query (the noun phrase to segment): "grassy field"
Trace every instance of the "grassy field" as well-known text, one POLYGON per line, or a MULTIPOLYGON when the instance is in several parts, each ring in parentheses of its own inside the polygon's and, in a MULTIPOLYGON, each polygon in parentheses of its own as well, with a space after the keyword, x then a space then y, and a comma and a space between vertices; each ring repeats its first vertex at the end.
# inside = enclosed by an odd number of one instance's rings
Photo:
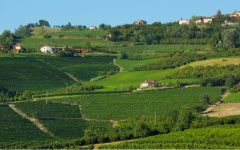
POLYGON ((231 126, 216 126, 207 128, 197 129, 190 129, 185 131, 172 133, 164 135, 155 136, 147 138, 132 141, 128 142, 123 142, 119 144, 115 144, 103 146, 100 148, 105 149, 239 149, 240 147, 240 129, 239 125, 235 125, 231 126))
POLYGON ((112 43, 112 42, 105 40, 104 37, 109 32, 106 30, 99 30, 101 29, 95 30, 87 30, 89 29, 82 30, 72 29, 68 30, 64 30, 49 28, 41 29, 43 28, 34 28, 33 31, 32 36, 22 40, 21 43, 24 47, 29 49, 32 51, 39 51, 41 46, 45 45, 49 45, 61 47, 69 46, 70 47, 86 47, 86 43, 90 43, 92 47, 105 47, 113 44, 112 43), (52 37, 48 38, 44 38, 44 35, 49 35, 52 37), (61 35, 63 37, 58 37, 61 35))
POLYGON ((154 117, 155 111, 157 112, 158 117, 166 116, 184 107, 194 107, 203 105, 202 99, 204 95, 209 95, 212 102, 216 100, 220 94, 221 88, 215 87, 208 87, 206 88, 200 87, 198 88, 194 88, 182 89, 184 88, 166 90, 150 91, 131 93, 100 94, 84 95, 75 97, 63 98, 52 99, 53 101, 60 102, 65 102, 76 103, 81 105, 83 115, 87 117, 87 118, 109 120, 118 120, 130 118, 134 118, 140 116, 154 117))
POLYGON ((59 138, 74 139, 80 138, 84 135, 84 131, 86 128, 97 127, 111 127, 111 123, 109 122, 91 121, 87 121, 83 119, 78 105, 64 104, 60 103, 56 103, 48 102, 46 105, 45 101, 37 101, 35 102, 27 102, 17 103, 16 106, 21 110, 31 117, 35 117, 50 131, 57 137, 59 138))
POLYGON ((102 89, 107 91, 118 90, 125 90, 129 88, 130 87, 138 88, 141 82, 142 82, 145 80, 159 80, 160 83, 165 84, 175 84, 179 82, 188 83, 194 83, 198 81, 197 79, 167 79, 167 77, 171 75, 174 71, 175 70, 162 70, 160 71, 144 71, 126 72, 122 72, 109 77, 104 79, 92 82, 87 82, 84 84, 89 85, 100 85, 104 86, 104 89, 102 89))
POLYGON ((229 103, 240 102, 240 93, 238 92, 236 93, 231 93, 226 97, 224 98, 224 102, 229 103))
POLYGON ((222 66, 231 65, 240 65, 240 57, 225 57, 227 58, 222 58, 212 59, 200 61, 194 62, 187 65, 188 66, 194 66, 192 67, 199 66, 209 66, 218 65, 222 66))
POLYGON ((46 28, 45 29, 39 28, 35 27, 37 28, 34 28, 33 33, 34 36, 41 36, 45 34, 49 34, 55 36, 61 35, 66 36, 70 36, 87 37, 100 37, 104 36, 108 34, 108 31, 107 30, 103 30, 97 29, 99 30, 95 30, 83 29, 85 30, 72 29, 66 30, 62 29, 46 28))
POLYGON ((1 127, 0 134, 0 147, 1 149, 1 145, 13 144, 15 142, 21 142, 32 140, 37 140, 50 139, 50 137, 38 129, 29 121, 25 119, 24 119, 17 114, 7 105, 0 105, 0 129, 1 127))

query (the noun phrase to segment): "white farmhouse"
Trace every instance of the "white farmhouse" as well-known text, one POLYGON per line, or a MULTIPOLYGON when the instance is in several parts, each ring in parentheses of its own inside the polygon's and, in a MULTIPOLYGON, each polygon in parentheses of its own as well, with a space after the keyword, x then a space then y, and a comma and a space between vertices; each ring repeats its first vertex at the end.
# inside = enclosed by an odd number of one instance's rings
POLYGON ((158 81, 154 80, 146 80, 140 84, 140 89, 144 89, 152 87, 159 87, 160 85, 160 83, 158 81))
POLYGON ((96 30, 98 28, 95 26, 89 26, 89 29, 92 30, 96 30))
POLYGON ((44 53, 50 53, 50 54, 54 53, 53 47, 45 45, 46 46, 42 46, 40 49, 41 52, 44 53))
POLYGON ((180 25, 188 25, 192 22, 190 20, 186 19, 181 19, 179 22, 180 25))

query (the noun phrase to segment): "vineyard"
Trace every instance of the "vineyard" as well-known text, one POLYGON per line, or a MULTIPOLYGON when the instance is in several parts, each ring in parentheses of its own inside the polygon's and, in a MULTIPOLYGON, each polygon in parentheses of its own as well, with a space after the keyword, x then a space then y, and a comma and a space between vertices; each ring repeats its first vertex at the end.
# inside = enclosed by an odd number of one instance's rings
POLYGON ((34 56, 28 55, 24 55, 21 57, 13 57, 5 56, 1 57, 0 72, 1 70, 0 79, 0 84, 10 90, 16 91, 33 90, 31 91, 38 90, 54 89, 58 88, 65 87, 68 82, 69 85, 74 82, 69 76, 64 73, 66 72, 72 74, 80 80, 89 80, 92 78, 102 75, 111 74, 119 70, 112 62, 113 58, 105 56, 93 56, 81 57, 67 58, 48 56, 32 55, 34 56))
POLYGON ((19 109, 24 111, 28 116, 35 117, 52 133, 57 137, 62 138, 73 139, 80 138, 84 135, 84 131, 86 128, 97 127, 111 127, 111 123, 110 122, 90 121, 83 119, 78 105, 65 104, 59 103, 54 103, 50 102, 46 103, 45 101, 37 101, 35 102, 27 102, 17 103, 16 105, 19 109))
POLYGON ((87 56, 83 57, 74 57, 70 58, 58 57, 40 57, 39 59, 43 60, 44 62, 56 67, 65 72, 69 73, 73 75, 78 79, 82 81, 90 80, 92 78, 103 75, 112 74, 118 71, 118 67, 114 66, 113 63, 113 57, 107 56, 87 56))
POLYGON ((99 148, 106 149, 236 149, 240 148, 240 129, 239 125, 227 126, 228 125, 224 126, 215 126, 207 128, 194 129, 190 129, 185 131, 179 132, 174 132, 169 134, 156 136, 143 139, 135 140, 127 142, 123 142, 119 144, 111 144, 104 146, 103 146, 99 148))
POLYGON ((16 142, 21 142, 35 140, 43 140, 50 139, 50 137, 35 127, 31 122, 27 120, 22 118, 12 110, 7 106, 9 105, 0 105, 0 129, 1 127, 0 134, 0 148, 5 145, 15 144, 13 143, 16 142))
POLYGON ((64 86, 67 83, 72 83, 72 80, 66 75, 61 72, 55 68, 54 68, 47 66, 41 62, 37 61, 35 58, 31 57, 1 57, 0 70, 1 74, 0 75, 0 84, 5 87, 11 90, 17 90, 21 91, 28 90, 39 90, 49 88, 55 88, 64 86))
POLYGON ((100 94, 84 95, 76 97, 57 99, 51 99, 54 101, 61 102, 65 102, 76 103, 81 105, 83 115, 89 118, 95 119, 112 120, 117 120, 122 119, 133 118, 141 116, 154 117, 156 111, 158 117, 166 116, 184 107, 188 107, 195 108, 203 105, 203 99, 202 101, 204 95, 209 95, 212 102, 216 101, 219 96, 221 92, 221 88, 217 87, 208 87, 206 88, 202 87, 197 88, 193 88, 185 89, 183 88, 166 90, 152 91, 141 92, 135 93, 127 93, 105 94, 100 94))

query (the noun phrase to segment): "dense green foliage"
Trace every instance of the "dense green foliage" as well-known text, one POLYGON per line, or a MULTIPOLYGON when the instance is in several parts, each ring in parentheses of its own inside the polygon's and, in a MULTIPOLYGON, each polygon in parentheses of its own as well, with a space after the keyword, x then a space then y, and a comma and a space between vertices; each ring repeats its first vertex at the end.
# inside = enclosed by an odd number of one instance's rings
POLYGON ((227 126, 216 126, 207 128, 197 129, 192 129, 185 131, 181 132, 177 132, 169 134, 156 136, 148 138, 136 140, 134 141, 125 142, 121 144, 113 144, 108 146, 104 146, 101 148, 108 149, 160 149, 229 149, 238 148, 240 147, 239 142, 240 144, 239 138, 240 140, 239 129, 240 131, 239 125, 235 125, 231 126, 225 125, 227 126))

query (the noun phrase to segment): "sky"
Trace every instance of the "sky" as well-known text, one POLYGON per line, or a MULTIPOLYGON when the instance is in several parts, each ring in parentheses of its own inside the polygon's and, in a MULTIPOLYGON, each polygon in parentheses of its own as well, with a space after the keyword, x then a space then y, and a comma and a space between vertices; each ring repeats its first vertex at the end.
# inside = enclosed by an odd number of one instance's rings
POLYGON ((170 22, 179 20, 181 18, 190 18, 194 15, 214 15, 219 8, 224 13, 230 13, 237 10, 240 10, 240 0, 0 0, 0 32, 7 29, 13 31, 20 25, 37 22, 40 19, 48 20, 51 25, 61 25, 70 22, 74 25, 85 25, 89 26, 93 25, 97 26, 102 23, 110 24, 114 26, 129 23, 139 19, 145 19, 148 23, 159 22, 170 22))

